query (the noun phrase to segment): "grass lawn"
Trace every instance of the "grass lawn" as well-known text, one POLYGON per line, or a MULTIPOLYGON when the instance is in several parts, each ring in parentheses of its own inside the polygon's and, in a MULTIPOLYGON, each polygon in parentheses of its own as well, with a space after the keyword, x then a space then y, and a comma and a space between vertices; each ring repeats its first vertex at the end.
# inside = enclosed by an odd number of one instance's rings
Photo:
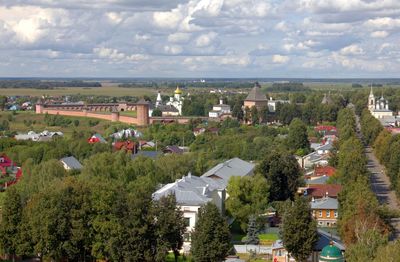
POLYGON ((7 89, 0 88, 0 94, 8 96, 13 96, 17 95, 22 96, 36 96, 49 95, 53 96, 72 95, 80 94, 83 95, 111 96, 112 97, 131 96, 142 97, 146 95, 150 96, 156 94, 156 89, 146 88, 121 88, 123 87, 105 85, 101 87, 84 88, 76 87, 65 88, 45 89, 17 88, 5 88, 7 89))
POLYGON ((264 234, 260 234, 259 237, 260 240, 269 240, 274 241, 278 240, 278 235, 276 234, 271 233, 268 233, 264 234))
MULTIPOLYGON (((187 257, 183 257, 181 254, 178 258, 178 262, 190 262, 192 261, 190 257, 186 256, 187 257)), ((167 256, 165 261, 168 262, 175 262, 175 261, 173 253, 169 253, 168 256, 167 256)))
POLYGON ((54 126, 47 126, 44 122, 44 114, 36 114, 31 111, 19 111, 14 115, 10 112, 0 112, 0 123, 4 120, 8 120, 10 115, 12 115, 12 121, 9 121, 10 127, 10 131, 23 132, 27 132, 32 130, 36 132, 41 132, 45 130, 52 131, 59 131, 63 132, 66 136, 70 136, 74 130, 79 131, 85 131, 98 132, 103 133, 106 128, 111 124, 111 121, 102 120, 83 117, 78 117, 66 116, 64 117, 73 120, 78 119, 80 124, 76 127, 72 124, 66 127, 54 126), (89 124, 89 120, 98 122, 98 124, 92 127, 89 124), (36 122, 29 126, 23 122, 29 121, 36 122))

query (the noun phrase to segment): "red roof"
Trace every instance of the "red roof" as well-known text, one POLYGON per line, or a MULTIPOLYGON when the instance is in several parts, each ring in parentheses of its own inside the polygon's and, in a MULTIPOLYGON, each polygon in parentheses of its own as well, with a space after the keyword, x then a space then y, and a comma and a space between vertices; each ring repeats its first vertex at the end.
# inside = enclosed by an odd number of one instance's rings
POLYGON ((114 143, 114 147, 116 150, 120 150, 124 148, 124 149, 128 151, 132 151, 134 154, 136 151, 136 143, 128 140, 129 141, 119 141, 114 143))
POLYGON ((14 165, 11 159, 9 158, 4 154, 3 154, 1 155, 0 156, 0 166, 4 168, 6 167, 10 167, 10 166, 14 165))
POLYGON ((307 191, 307 195, 308 195, 315 198, 321 198, 327 196, 334 198, 337 198, 338 194, 342 189, 342 186, 337 184, 322 184, 320 185, 314 185, 306 189, 307 191))
POLYGON ((314 176, 325 176, 332 177, 336 170, 334 167, 328 166, 316 166, 314 170, 314 176))
POLYGON ((320 126, 316 126, 315 125, 314 130, 319 132, 323 131, 327 132, 325 131, 336 131, 336 127, 335 126, 331 126, 319 125, 320 126))

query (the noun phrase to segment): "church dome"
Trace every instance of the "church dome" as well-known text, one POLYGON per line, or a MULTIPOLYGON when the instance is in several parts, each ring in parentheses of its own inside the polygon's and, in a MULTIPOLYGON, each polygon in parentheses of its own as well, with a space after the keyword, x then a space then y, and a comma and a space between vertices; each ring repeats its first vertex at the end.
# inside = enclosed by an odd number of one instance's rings
POLYGON ((174 93, 177 94, 182 94, 182 92, 179 87, 177 87, 174 93))
POLYGON ((344 260, 344 258, 340 249, 331 243, 330 245, 324 247, 321 252, 319 256, 319 261, 322 262, 343 262, 344 260))

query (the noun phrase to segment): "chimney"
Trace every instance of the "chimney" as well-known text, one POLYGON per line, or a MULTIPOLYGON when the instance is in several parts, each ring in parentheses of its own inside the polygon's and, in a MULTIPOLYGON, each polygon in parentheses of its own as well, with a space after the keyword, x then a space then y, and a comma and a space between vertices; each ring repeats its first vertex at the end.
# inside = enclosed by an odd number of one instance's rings
POLYGON ((191 173, 190 170, 187 177, 190 178, 191 178, 191 173))
POLYGON ((327 190, 325 196, 327 198, 329 194, 327 190))
POLYGON ((221 97, 219 101, 220 103, 221 106, 223 103, 223 99, 221 97))

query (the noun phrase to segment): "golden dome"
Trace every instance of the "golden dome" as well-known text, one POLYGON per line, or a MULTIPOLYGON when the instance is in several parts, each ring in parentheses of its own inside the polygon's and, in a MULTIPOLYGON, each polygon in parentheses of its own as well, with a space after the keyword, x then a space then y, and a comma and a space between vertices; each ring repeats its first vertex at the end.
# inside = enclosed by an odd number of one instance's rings
POLYGON ((182 92, 179 87, 177 87, 174 93, 177 94, 182 94, 182 92))

